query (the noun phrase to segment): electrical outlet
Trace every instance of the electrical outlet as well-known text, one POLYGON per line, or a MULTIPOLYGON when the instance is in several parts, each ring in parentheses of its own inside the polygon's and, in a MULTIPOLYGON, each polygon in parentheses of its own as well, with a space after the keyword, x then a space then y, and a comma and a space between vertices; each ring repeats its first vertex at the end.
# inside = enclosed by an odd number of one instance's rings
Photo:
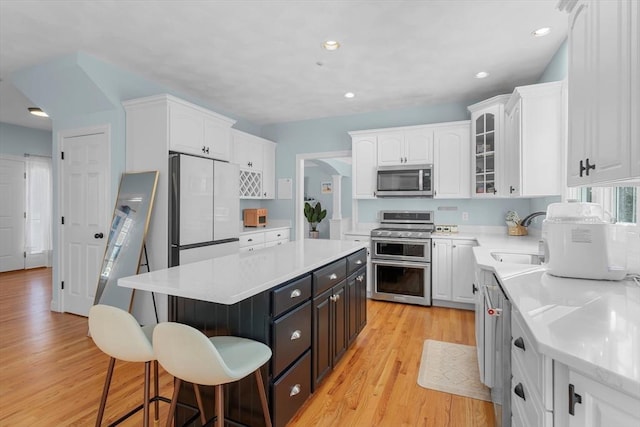
POLYGON ((462 220, 464 221, 468 221, 469 219, 469 213, 467 212, 463 212, 462 215, 462 220))

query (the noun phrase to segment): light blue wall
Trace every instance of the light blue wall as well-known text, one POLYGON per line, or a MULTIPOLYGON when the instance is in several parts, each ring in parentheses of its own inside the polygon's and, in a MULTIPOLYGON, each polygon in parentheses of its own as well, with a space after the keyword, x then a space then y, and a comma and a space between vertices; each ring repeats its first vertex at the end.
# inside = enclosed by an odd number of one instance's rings
POLYGON ((0 122, 0 154, 16 156, 24 156, 24 154, 30 154, 50 157, 52 154, 52 134, 50 131, 28 128, 11 124, 0 122))
POLYGON ((560 81, 567 77, 568 69, 568 42, 566 39, 560 46, 545 69, 538 82, 539 83, 543 83, 555 81, 560 81))

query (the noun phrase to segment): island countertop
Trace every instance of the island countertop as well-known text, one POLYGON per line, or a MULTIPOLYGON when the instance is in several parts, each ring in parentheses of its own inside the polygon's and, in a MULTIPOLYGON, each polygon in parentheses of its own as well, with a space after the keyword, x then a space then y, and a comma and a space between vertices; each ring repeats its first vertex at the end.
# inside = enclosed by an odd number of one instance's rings
POLYGON ((217 303, 231 305, 341 258, 356 252, 366 246, 356 241, 313 239, 305 239, 255 251, 238 253, 119 279, 118 286, 217 303))

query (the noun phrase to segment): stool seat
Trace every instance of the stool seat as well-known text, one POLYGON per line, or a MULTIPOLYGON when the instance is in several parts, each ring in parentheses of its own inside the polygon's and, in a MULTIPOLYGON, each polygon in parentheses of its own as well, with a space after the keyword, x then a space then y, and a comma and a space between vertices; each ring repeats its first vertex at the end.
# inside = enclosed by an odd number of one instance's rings
MULTIPOLYGON (((224 426, 224 410, 222 385, 239 380, 254 372, 266 423, 270 427, 271 423, 260 367, 270 360, 272 354, 271 349, 263 343, 244 338, 232 336, 218 336, 209 338, 200 331, 188 325, 171 322, 165 322, 157 325, 153 333, 153 345, 156 358, 166 371, 175 377, 173 398, 167 425, 169 427, 174 414, 178 391, 181 381, 193 383, 200 413, 204 415, 198 385, 215 386, 217 425, 224 426)), ((202 424, 207 423, 203 415, 201 415, 202 424)))

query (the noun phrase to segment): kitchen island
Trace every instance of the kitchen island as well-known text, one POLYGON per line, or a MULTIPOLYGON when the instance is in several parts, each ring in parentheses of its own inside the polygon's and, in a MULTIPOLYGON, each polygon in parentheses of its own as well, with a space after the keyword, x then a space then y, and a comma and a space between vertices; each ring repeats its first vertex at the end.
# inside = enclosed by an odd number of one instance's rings
MULTIPOLYGON (((292 242, 256 251, 239 253, 120 279, 118 285, 170 295, 168 320, 192 325, 208 335, 234 335, 253 339, 269 345, 273 353, 271 361, 262 369, 274 426, 283 426, 305 402, 315 388, 331 371, 366 323, 366 248, 360 242, 312 239, 292 242)), ((225 386, 226 416, 236 422, 254 426, 263 425, 260 402, 253 377, 225 386)), ((206 416, 213 416, 213 388, 204 388, 206 416)), ((193 404, 195 400, 190 386, 183 386, 179 398, 181 402, 193 404)), ((177 424, 184 422, 191 414, 178 411, 177 424)))

